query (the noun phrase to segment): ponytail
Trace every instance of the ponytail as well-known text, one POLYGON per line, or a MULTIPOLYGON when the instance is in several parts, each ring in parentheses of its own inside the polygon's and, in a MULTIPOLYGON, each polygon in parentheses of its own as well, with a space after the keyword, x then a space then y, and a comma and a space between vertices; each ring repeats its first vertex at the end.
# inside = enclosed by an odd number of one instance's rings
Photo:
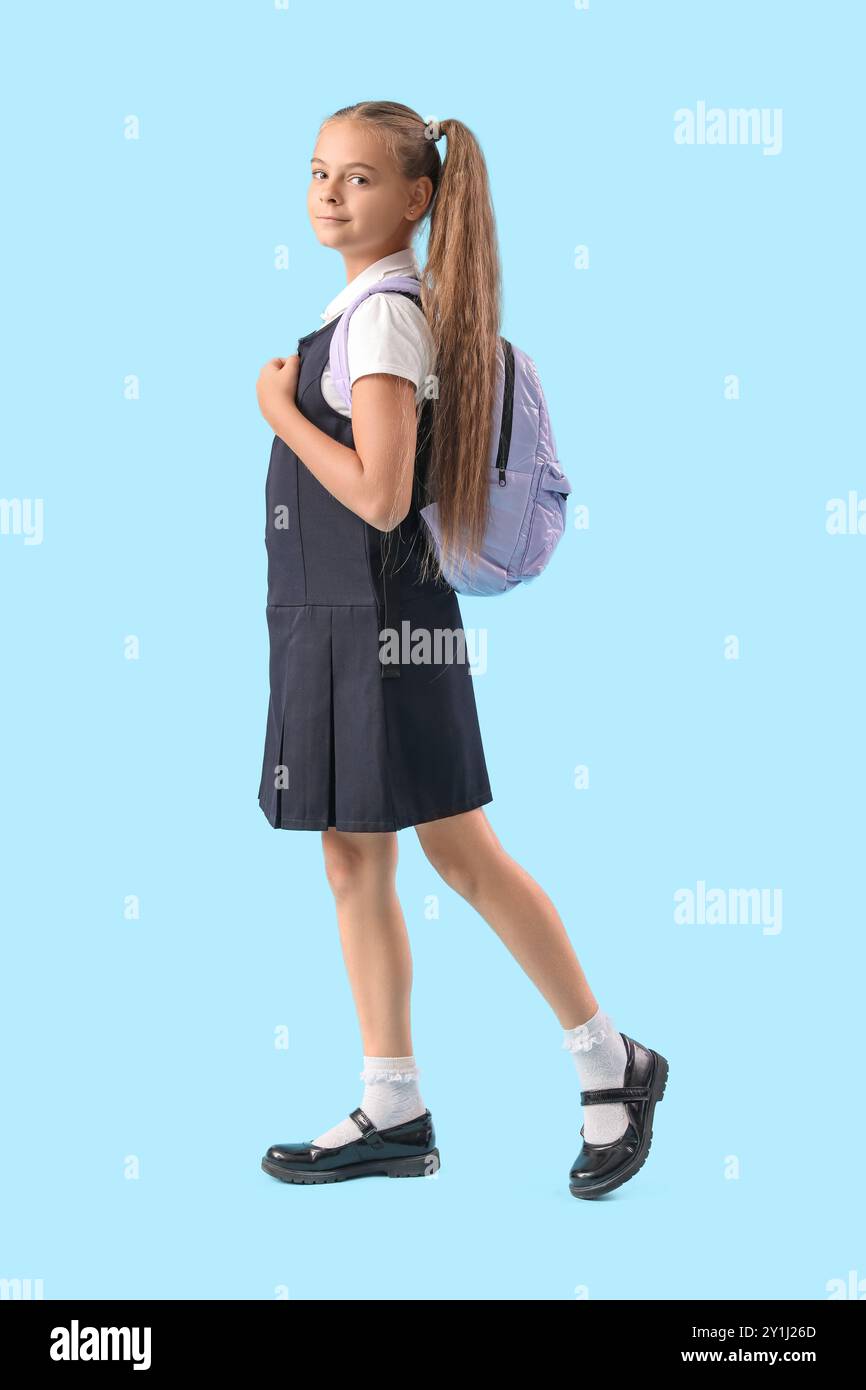
POLYGON ((460 121, 449 119, 439 123, 448 143, 439 186, 432 204, 427 260, 422 287, 422 302, 436 345, 439 396, 435 407, 428 484, 437 499, 444 554, 454 562, 477 556, 486 527, 488 506, 488 469, 501 311, 501 275, 494 215, 485 159, 473 132, 460 121))

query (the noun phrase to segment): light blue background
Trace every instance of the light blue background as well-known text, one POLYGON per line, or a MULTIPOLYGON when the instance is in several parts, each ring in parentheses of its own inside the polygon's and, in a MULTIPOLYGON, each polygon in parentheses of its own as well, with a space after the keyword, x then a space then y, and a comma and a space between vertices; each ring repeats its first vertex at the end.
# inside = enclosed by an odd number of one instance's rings
POLYGON ((44 543, 0 535, 3 636, 2 918, 3 1115, 1 1277, 42 1279, 45 1297, 113 1297, 291 1299, 529 1299, 826 1298, 832 1279, 866 1278, 862 1212, 863 610, 866 536, 827 535, 826 501, 866 490, 862 433, 861 7, 842 3, 572 3, 292 4, 286 13, 264 2, 18 7, 3 98, 7 327, 2 376, 6 421, 0 496, 44 498, 44 543), (590 507, 590 530, 569 530, 547 574, 522 593, 461 603, 466 627, 487 627, 488 666, 475 685, 494 797, 487 814, 502 842, 554 898, 600 1002, 621 1028, 668 1056, 671 1076, 646 1167, 606 1203, 573 1201, 566 1180, 580 1142, 579 1082, 555 1016, 488 926, 434 875, 410 829, 400 833, 399 887, 415 956, 414 1044, 443 1159, 436 1179, 298 1188, 274 1182, 258 1166, 270 1142, 312 1137, 360 1103, 361 1046, 316 833, 273 832, 256 804, 268 698, 263 489, 272 432, 258 414, 254 382, 265 359, 291 352, 344 282, 342 261, 317 245, 304 211, 309 159, 320 120, 340 104, 385 97, 472 127, 488 159, 504 266, 504 332, 537 360, 574 501, 590 507), (675 145, 673 112, 698 103, 783 108, 783 150, 675 145), (783 927, 675 925, 673 894, 702 880, 712 887, 783 889, 783 927), (141 895, 141 921, 123 920, 126 894, 141 895), (126 374, 140 376, 141 401, 123 399, 126 374), (126 635, 141 638, 141 660, 123 659, 126 635), (127 115, 141 118, 141 139, 122 138, 127 115), (590 270, 573 269, 576 245, 590 247, 590 270), (122 1176, 128 1154, 141 1160, 139 1181, 122 1176), (589 790, 574 789, 576 765, 590 767, 589 790), (740 659, 723 659, 727 635, 740 638, 740 659), (277 245, 289 246, 289 271, 273 268, 277 245), (723 398, 732 372, 742 399, 723 398))

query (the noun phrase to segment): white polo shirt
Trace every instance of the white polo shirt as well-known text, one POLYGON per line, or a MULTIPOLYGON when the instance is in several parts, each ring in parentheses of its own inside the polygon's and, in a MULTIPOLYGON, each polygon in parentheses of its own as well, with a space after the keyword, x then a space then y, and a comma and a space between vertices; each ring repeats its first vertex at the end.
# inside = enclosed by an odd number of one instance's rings
MULTIPOLYGON (((405 294, 385 293, 370 296, 354 311, 349 322, 347 349, 350 383, 366 375, 377 373, 392 374, 412 381, 416 387, 416 404, 419 408, 426 398, 425 383, 434 370, 435 346, 430 328, 422 311, 405 294)), ((352 300, 368 286, 392 275, 410 275, 420 279, 421 271, 411 246, 377 261, 355 276, 330 303, 321 315, 324 325, 339 316, 352 300)), ((334 388, 329 367, 326 363, 321 379, 321 388, 325 401, 339 414, 351 419, 351 407, 347 406, 334 388)))

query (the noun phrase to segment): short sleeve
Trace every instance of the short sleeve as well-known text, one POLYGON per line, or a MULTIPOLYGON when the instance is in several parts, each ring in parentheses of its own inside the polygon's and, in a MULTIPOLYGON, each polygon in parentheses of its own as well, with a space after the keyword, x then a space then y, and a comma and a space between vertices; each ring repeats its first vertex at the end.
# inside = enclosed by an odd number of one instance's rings
POLYGON ((347 349, 350 383, 366 375, 384 373, 408 379, 416 386, 416 395, 423 389, 433 369, 435 345, 424 314, 412 300, 397 291, 372 294, 355 309, 349 322, 347 349))

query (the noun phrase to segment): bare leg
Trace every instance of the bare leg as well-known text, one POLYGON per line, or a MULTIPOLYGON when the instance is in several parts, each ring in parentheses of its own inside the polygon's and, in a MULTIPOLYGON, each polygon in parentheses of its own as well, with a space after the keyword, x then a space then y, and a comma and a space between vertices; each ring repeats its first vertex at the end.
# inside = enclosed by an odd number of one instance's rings
POLYGON ((443 879, 479 912, 501 939, 550 1004, 563 1028, 571 1029, 589 1020, 599 1008, 555 906, 537 882, 504 850, 481 807, 465 813, 417 825, 415 829, 424 852, 443 879))
POLYGON ((412 1055, 410 1004, 413 969, 409 940, 395 884, 398 849, 396 832, 345 832, 329 828, 322 836, 326 874, 335 899, 342 950, 362 1034, 364 1055, 405 1057, 412 1055))

